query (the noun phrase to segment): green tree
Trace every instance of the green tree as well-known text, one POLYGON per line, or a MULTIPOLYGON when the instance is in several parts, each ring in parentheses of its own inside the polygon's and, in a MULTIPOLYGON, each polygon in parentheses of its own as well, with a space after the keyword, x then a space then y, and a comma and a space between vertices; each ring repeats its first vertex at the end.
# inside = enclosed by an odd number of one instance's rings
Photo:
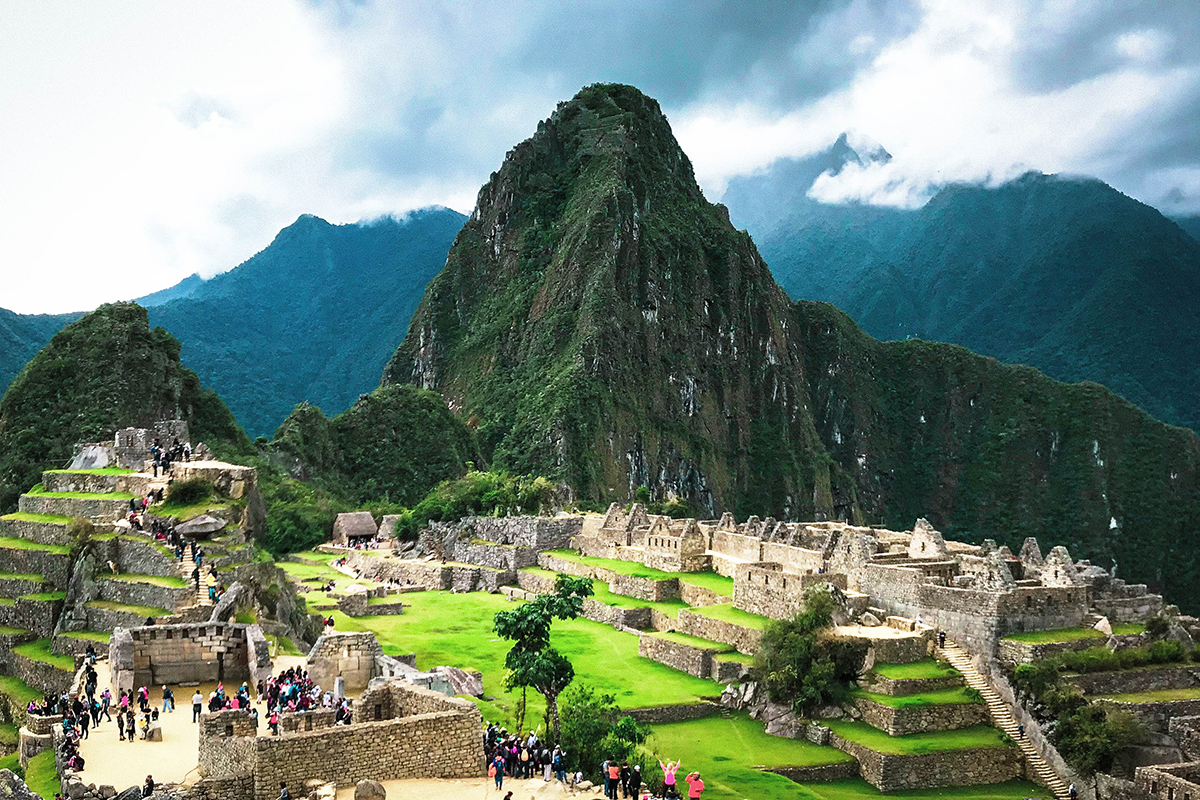
POLYGON ((505 665, 509 672, 505 682, 509 689, 530 687, 546 698, 548 723, 556 741, 561 736, 557 698, 574 678, 574 670, 569 660, 550 645, 551 627, 554 619, 574 619, 581 613, 584 599, 593 593, 591 579, 560 574, 556 580, 555 591, 511 610, 497 612, 494 619, 494 631, 503 638, 515 642, 506 657, 505 665))

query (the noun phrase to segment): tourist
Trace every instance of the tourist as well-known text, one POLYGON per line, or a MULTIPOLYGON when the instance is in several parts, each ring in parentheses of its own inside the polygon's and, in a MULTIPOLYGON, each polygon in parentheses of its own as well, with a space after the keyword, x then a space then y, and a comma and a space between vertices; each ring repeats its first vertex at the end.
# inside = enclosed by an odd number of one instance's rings
POLYGON ((78 716, 78 720, 81 731, 81 737, 85 739, 89 738, 89 729, 90 717, 86 710, 81 707, 80 712, 81 712, 78 716))
POLYGON ((494 778, 495 786, 497 791, 501 791, 503 784, 503 780, 506 769, 506 764, 504 758, 498 753, 493 760, 488 772, 489 776, 494 778))
POLYGON ((198 688, 192 697, 193 717, 193 723, 197 723, 201 715, 203 702, 203 696, 198 688))
POLYGON ((556 746, 554 752, 552 759, 552 767, 558 781, 564 783, 566 782, 565 763, 565 755, 560 747, 556 746))
POLYGON ((673 797, 677 798, 679 796, 676 787, 676 772, 682 761, 677 761, 673 763, 668 760, 665 766, 660 759, 659 765, 663 772, 664 795, 668 797, 673 797))
POLYGON ((145 783, 142 790, 142 798, 148 798, 153 795, 155 787, 155 783, 151 775, 147 775, 145 783))
POLYGON ((268 724, 272 731, 273 736, 278 736, 278 730, 279 720, 277 711, 273 710, 272 711, 268 719, 268 724))
POLYGON ((938 634, 939 648, 945 649, 946 643, 946 633, 944 630, 940 630, 938 634))
POLYGON ((1069 800, 1077 800, 1077 790, 1075 785, 1072 781, 1068 788, 1069 800))
POLYGON ((112 718, 109 712, 112 700, 111 690, 107 687, 101 695, 101 712, 109 722, 112 718))
POLYGON ((97 661, 97 654, 94 645, 89 642, 86 648, 85 655, 90 665, 95 665, 97 661))
POLYGON ((290 800, 290 794, 287 788, 286 782, 280 782, 280 791, 278 800, 290 800))
POLYGON ((606 788, 608 791, 608 795, 612 800, 616 800, 618 796, 618 788, 620 784, 620 765, 614 760, 607 762, 606 779, 606 788))
POLYGON ((1018 724, 1018 739, 1025 739, 1025 729, 1023 724, 1018 724))
POLYGON ((629 793, 626 797, 631 797, 636 800, 639 798, 642 779, 640 765, 634 765, 630 775, 628 787, 629 793))
POLYGON ((688 796, 689 800, 697 800, 701 797, 705 787, 698 772, 689 773, 685 778, 685 781, 688 785, 688 796))
POLYGON ((127 740, 130 742, 134 741, 136 734, 136 715, 134 710, 131 707, 127 712, 126 720, 127 728, 127 740))
POLYGON ((175 708, 175 702, 173 692, 168 686, 164 685, 162 687, 162 709, 164 713, 169 712, 173 712, 175 708))
POLYGON ((622 796, 625 798, 629 798, 629 780, 631 771, 627 762, 621 764, 620 769, 619 781, 622 792, 622 796))

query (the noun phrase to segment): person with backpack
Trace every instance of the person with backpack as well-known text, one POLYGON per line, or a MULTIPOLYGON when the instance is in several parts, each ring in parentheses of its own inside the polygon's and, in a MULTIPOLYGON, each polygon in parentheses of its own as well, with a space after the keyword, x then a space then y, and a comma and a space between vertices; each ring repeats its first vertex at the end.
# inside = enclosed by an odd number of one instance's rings
POLYGON ((494 778, 495 787, 497 791, 502 790, 504 776, 506 769, 505 760, 501 755, 497 754, 488 770, 489 777, 494 778))
POLYGON ((631 797, 636 800, 639 798, 641 785, 641 777, 640 765, 634 765, 630 773, 628 785, 628 793, 625 797, 631 797))

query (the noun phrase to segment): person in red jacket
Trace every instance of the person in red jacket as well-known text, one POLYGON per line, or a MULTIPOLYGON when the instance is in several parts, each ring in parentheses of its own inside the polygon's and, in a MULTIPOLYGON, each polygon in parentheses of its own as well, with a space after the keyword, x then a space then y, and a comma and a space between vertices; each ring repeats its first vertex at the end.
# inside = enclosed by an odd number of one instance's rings
POLYGON ((685 777, 685 781, 688 785, 688 799, 695 800, 701 797, 705 787, 698 772, 692 772, 685 777))

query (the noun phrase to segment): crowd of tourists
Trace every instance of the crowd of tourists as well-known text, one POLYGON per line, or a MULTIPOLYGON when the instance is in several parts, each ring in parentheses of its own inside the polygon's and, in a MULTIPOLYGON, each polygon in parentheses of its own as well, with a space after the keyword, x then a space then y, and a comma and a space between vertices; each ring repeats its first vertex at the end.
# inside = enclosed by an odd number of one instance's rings
POLYGON ((181 443, 175 438, 170 448, 163 448, 157 438, 151 446, 150 451, 152 466, 152 473, 156 478, 159 474, 166 475, 170 472, 173 463, 181 461, 186 462, 190 461, 192 453, 190 443, 181 443))
POLYGON ((279 715, 286 712, 300 712, 321 709, 334 709, 336 725, 350 725, 353 720, 353 707, 351 699, 335 697, 332 691, 322 689, 303 668, 290 667, 285 671, 259 684, 257 688, 260 698, 265 698, 268 710, 268 724, 274 736, 279 734, 279 715))

